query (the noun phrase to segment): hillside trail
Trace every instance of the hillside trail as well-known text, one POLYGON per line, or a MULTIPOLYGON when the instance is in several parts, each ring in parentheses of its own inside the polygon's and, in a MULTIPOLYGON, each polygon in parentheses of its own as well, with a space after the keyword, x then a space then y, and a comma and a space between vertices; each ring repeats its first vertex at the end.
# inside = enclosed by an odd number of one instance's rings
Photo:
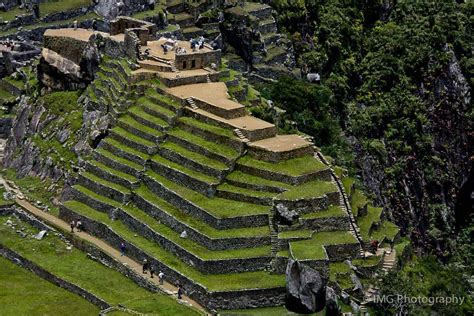
MULTIPOLYGON (((126 256, 121 256, 120 251, 112 247, 108 244, 101 240, 83 231, 79 232, 75 231, 74 234, 75 236, 91 243, 118 261, 132 269, 135 272, 140 275, 142 274, 142 264, 137 262, 126 256)), ((49 213, 43 211, 34 206, 27 201, 16 198, 16 203, 28 212, 37 217, 40 218, 52 226, 66 231, 70 230, 70 224, 49 213)), ((177 299, 177 287, 165 281, 163 285, 159 284, 158 276, 154 278, 146 278, 150 281, 161 288, 165 293, 177 299)), ((208 314, 204 307, 199 304, 184 294, 180 301, 195 308, 204 313, 208 314)))

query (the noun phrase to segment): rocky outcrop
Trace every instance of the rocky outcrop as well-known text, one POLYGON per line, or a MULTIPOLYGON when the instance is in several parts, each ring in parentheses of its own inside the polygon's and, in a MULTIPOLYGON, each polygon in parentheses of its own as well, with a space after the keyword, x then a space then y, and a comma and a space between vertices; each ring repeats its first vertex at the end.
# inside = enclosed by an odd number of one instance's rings
MULTIPOLYGON (((115 19, 118 16, 122 15, 127 16, 137 12, 143 11, 149 9, 149 0, 99 0, 95 8, 95 12, 100 15, 109 20, 115 19)), ((155 1, 158 3, 160 1, 155 1)))
POLYGON ((326 281, 321 276, 319 272, 297 261, 290 259, 287 266, 286 273, 287 302, 286 306, 289 310, 306 313, 313 313, 321 310, 325 307, 326 291, 326 281))

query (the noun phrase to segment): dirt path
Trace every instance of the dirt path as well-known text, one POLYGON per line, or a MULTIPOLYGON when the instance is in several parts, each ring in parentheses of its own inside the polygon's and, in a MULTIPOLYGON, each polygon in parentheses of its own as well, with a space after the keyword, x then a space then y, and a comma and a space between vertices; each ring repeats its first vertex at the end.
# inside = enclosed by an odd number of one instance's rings
MULTIPOLYGON (((120 262, 126 265, 132 269, 138 274, 142 274, 142 265, 139 263, 126 256, 121 256, 120 252, 103 241, 85 232, 75 232, 74 234, 78 237, 91 243, 120 262)), ((51 225, 66 231, 70 229, 69 224, 55 216, 39 209, 24 200, 16 199, 17 204, 30 213, 42 219, 51 225)), ((153 278, 148 278, 148 280, 157 285, 165 292, 169 295, 176 297, 177 287, 167 282, 162 285, 160 285, 157 277, 153 278)), ((199 304, 187 296, 183 296, 182 301, 189 305, 190 305, 203 312, 207 313, 207 311, 199 304)))

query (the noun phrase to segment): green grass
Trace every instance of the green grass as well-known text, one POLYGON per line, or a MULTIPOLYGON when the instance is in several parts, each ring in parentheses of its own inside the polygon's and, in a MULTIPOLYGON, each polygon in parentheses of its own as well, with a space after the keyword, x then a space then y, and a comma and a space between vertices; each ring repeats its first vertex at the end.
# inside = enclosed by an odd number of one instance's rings
POLYGON ((124 158, 117 156, 110 152, 104 149, 100 148, 99 148, 95 150, 97 152, 104 156, 117 162, 128 166, 136 170, 143 170, 143 166, 140 165, 134 162, 124 158))
POLYGON ((280 194, 277 198, 280 199, 291 200, 304 199, 323 196, 324 194, 337 191, 336 186, 332 182, 317 180, 312 180, 314 181, 307 182, 297 186, 293 187, 289 190, 280 194))
POLYGON ((118 135, 135 143, 136 143, 149 147, 154 147, 155 143, 152 142, 140 137, 135 135, 136 134, 131 133, 120 127, 117 126, 113 128, 112 127, 111 131, 118 135))
POLYGON ((74 189, 94 199, 117 208, 122 206, 122 204, 121 203, 106 197, 91 190, 81 185, 73 185, 74 189))
POLYGON ((342 262, 335 262, 329 264, 329 277, 330 281, 337 283, 343 289, 347 289, 353 287, 353 284, 350 275, 352 271, 351 270, 347 264, 342 262))
POLYGON ((334 205, 330 205, 327 210, 316 211, 311 213, 305 214, 301 217, 304 219, 314 219, 318 218, 337 217, 343 217, 347 216, 347 213, 339 206, 334 205))
POLYGON ((279 238, 282 239, 303 238, 311 238, 312 234, 312 231, 310 230, 292 230, 288 231, 280 232, 278 235, 279 238))
POLYGON ((46 15, 58 12, 62 12, 79 8, 83 7, 87 7, 92 3, 88 0, 58 0, 54 1, 49 0, 51 1, 44 2, 40 4, 40 15, 42 16, 46 16, 46 15))
POLYGON ((160 147, 168 149, 194 161, 202 165, 210 167, 214 169, 222 171, 228 169, 227 165, 222 162, 192 151, 185 148, 175 143, 169 142, 165 142, 160 147))
POLYGON ((167 96, 159 93, 154 89, 150 88, 145 91, 145 96, 153 98, 158 100, 176 109, 177 109, 181 108, 181 104, 167 96))
POLYGON ((167 213, 181 222, 195 229, 205 235, 211 238, 222 238, 245 237, 269 236, 269 230, 268 226, 220 230, 216 229, 202 221, 194 217, 184 213, 166 201, 158 197, 146 188, 143 186, 134 191, 135 193, 167 213))
POLYGON ((169 134, 173 136, 184 140, 204 148, 212 152, 225 157, 229 159, 234 159, 238 157, 239 153, 235 150, 228 146, 209 141, 206 140, 201 137, 180 129, 176 128, 169 130, 169 134))
POLYGON ((350 196, 351 192, 351 189, 355 182, 356 181, 352 178, 348 177, 343 177, 341 181, 343 185, 345 191, 348 196, 350 196))
POLYGON ((97 315, 100 309, 81 297, 57 286, 37 276, 31 272, 18 266, 6 259, 0 256, 0 286, 1 290, 0 301, 2 308, 1 315, 64 315, 69 314, 71 310, 71 306, 74 306, 74 315, 97 315))
POLYGON ((234 193, 236 193, 252 197, 263 198, 271 198, 275 197, 278 193, 263 191, 259 191, 251 189, 244 188, 232 185, 228 183, 224 183, 218 186, 218 190, 234 193))
POLYGON ((146 134, 158 137, 160 137, 164 135, 161 131, 155 129, 148 126, 144 125, 137 121, 129 115, 124 115, 126 116, 123 116, 118 120, 146 134))
POLYGON ((157 4, 154 10, 149 10, 136 13, 132 15, 133 18, 138 19, 144 19, 152 17, 160 16, 164 16, 164 10, 163 6, 157 4))
POLYGON ((399 232, 400 230, 397 225, 385 219, 377 229, 372 231, 371 237, 377 240, 381 240, 385 238, 390 241, 393 241, 396 236, 399 232))
POLYGON ((373 205, 368 205, 367 210, 367 215, 360 217, 357 218, 357 225, 359 226, 361 234, 364 239, 368 239, 369 238, 370 230, 372 226, 374 223, 378 223, 381 219, 381 214, 383 210, 383 208, 377 207, 371 206, 373 205))
POLYGON ((226 178, 227 179, 242 183, 246 183, 254 185, 262 186, 266 186, 285 189, 290 189, 292 186, 288 184, 282 182, 270 180, 256 176, 237 170, 228 175, 226 178))
MULTIPOLYGON (((219 315, 226 316, 251 315, 256 316, 289 316, 304 315, 288 311, 284 306, 275 306, 277 307, 254 308, 250 309, 230 310, 225 310, 219 311, 219 315)), ((323 312, 314 313, 309 315, 316 316, 324 316, 323 312)))
POLYGON ((129 112, 149 122, 153 123, 153 124, 163 128, 168 126, 169 125, 166 121, 161 118, 151 115, 143 110, 143 109, 137 106, 136 106, 129 108, 129 112))
POLYGON ((325 165, 318 160, 312 156, 305 156, 291 159, 283 161, 277 163, 273 163, 255 159, 247 155, 238 160, 239 164, 277 173, 279 173, 291 176, 298 176, 327 169, 325 165))
POLYGON ((4 199, 3 195, 5 191, 4 187, 2 186, 0 186, 0 207, 13 204, 15 202, 11 201, 8 201, 4 199))
POLYGON ((146 97, 141 97, 137 100, 137 104, 146 108, 148 108, 154 111, 162 114, 169 118, 170 118, 176 115, 175 112, 171 111, 171 110, 156 103, 146 97))
POLYGON ((311 239, 307 240, 298 241, 290 242, 290 247, 293 255, 296 259, 301 260, 310 259, 317 260, 326 259, 326 254, 322 246, 329 245, 344 244, 357 243, 357 239, 348 232, 344 231, 333 231, 331 232, 322 232, 314 233, 311 239))
POLYGON ((139 180, 135 177, 126 173, 125 173, 113 168, 111 168, 99 162, 94 160, 90 160, 89 163, 100 169, 101 169, 106 172, 117 176, 126 180, 133 183, 138 181, 139 180))
POLYGON ((411 242, 410 239, 406 237, 402 237, 398 243, 394 245, 394 248, 396 252, 397 257, 402 256, 407 246, 408 248, 411 242))
POLYGON ((378 264, 382 258, 381 256, 370 256, 372 257, 365 258, 361 258, 352 260, 352 263, 357 266, 363 266, 365 267, 370 266, 374 266, 378 264))
POLYGON ((16 96, 13 95, 8 91, 1 87, 0 88, 0 102, 8 102, 16 99, 16 96))
POLYGON ((221 259, 244 258, 250 258, 266 256, 270 256, 270 246, 263 246, 251 248, 246 248, 223 250, 211 250, 195 242, 189 238, 180 238, 180 234, 176 232, 167 226, 159 222, 136 207, 127 207, 123 210, 125 211, 147 225, 156 232, 180 246, 196 256, 205 260, 221 259))
POLYGON ((106 187, 111 188, 120 192, 124 194, 128 194, 131 192, 127 188, 121 185, 108 181, 88 172, 83 172, 81 175, 90 180, 93 182, 100 184, 106 187))
MULTIPOLYGON (((162 248, 157 246, 154 242, 140 236, 129 230, 122 222, 110 220, 107 215, 91 210, 97 213, 93 218, 111 227, 114 231, 125 239, 130 243, 132 243, 150 255, 172 268, 187 276, 197 282, 207 287, 210 291, 229 290, 236 290, 246 288, 268 288, 284 286, 285 282, 285 275, 274 275, 264 272, 249 272, 230 274, 218 274, 214 275, 204 274, 186 264, 173 255, 162 248)), ((83 204, 73 201, 69 201, 64 204, 80 214, 86 209, 91 209, 83 204)))
POLYGON ((358 215, 358 210, 360 207, 364 207, 368 202, 368 201, 364 193, 358 189, 357 188, 351 196, 350 201, 352 211, 354 216, 357 217, 358 215))
POLYGON ((17 174, 15 170, 11 169, 3 169, 1 172, 4 177, 5 178, 15 182, 15 183, 21 190, 24 194, 30 198, 33 202, 39 201, 43 204, 49 206, 49 212, 56 215, 59 211, 59 209, 51 203, 52 198, 57 197, 56 190, 62 187, 62 183, 60 182, 53 186, 53 182, 47 178, 42 181, 40 178, 36 177, 27 176, 22 178, 17 178, 17 174), (54 189, 51 191, 47 190, 50 188, 54 189))
POLYGON ((159 182, 183 198, 195 204, 218 218, 230 218, 240 216, 263 214, 268 214, 271 207, 242 202, 236 203, 236 201, 217 197, 209 198, 203 195, 185 187, 177 184, 157 174, 147 170, 146 175, 159 182))
POLYGON ((187 117, 182 117, 177 120, 187 125, 193 126, 197 128, 214 134, 233 139, 238 140, 238 139, 233 133, 230 129, 223 128, 218 126, 206 123, 199 120, 195 118, 187 117))
POLYGON ((130 147, 125 145, 118 141, 110 137, 106 137, 103 141, 121 150, 130 154, 132 154, 139 157, 144 160, 147 160, 150 156, 147 154, 130 147))
POLYGON ((184 166, 169 160, 161 156, 157 155, 156 155, 151 158, 152 161, 162 165, 170 167, 170 168, 181 172, 191 177, 209 184, 216 184, 220 181, 217 178, 210 176, 192 169, 188 168, 184 166))
MULTIPOLYGON (((66 244, 57 236, 50 234, 44 239, 40 241, 30 238, 20 238, 15 232, 2 223, 7 219, 4 217, 0 226, 0 234, 4 245, 14 250, 27 259, 34 262, 50 272, 89 291, 112 304, 121 304, 127 307, 134 301, 141 303, 132 306, 137 311, 143 311, 150 307, 150 301, 155 303, 153 312, 167 315, 186 314, 195 314, 195 312, 178 303, 171 298, 157 293, 152 293, 140 287, 120 273, 97 262, 88 258, 86 254, 81 252, 75 248, 71 250, 66 250, 66 244)), ((37 230, 25 223, 18 226, 25 227, 27 232, 37 234, 37 230)))

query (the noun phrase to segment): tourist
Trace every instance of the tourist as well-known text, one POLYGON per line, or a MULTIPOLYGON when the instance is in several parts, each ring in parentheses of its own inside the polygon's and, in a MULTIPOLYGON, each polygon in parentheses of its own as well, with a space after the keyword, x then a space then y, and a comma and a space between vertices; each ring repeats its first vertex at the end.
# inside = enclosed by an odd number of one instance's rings
POLYGON ((144 274, 148 273, 146 272, 149 268, 149 264, 147 260, 148 259, 144 259, 143 264, 143 274, 144 274))
POLYGON ((159 284, 162 285, 163 285, 164 281, 164 274, 161 270, 158 275, 159 280, 159 284))
POLYGON ((33 12, 36 19, 39 19, 40 15, 40 10, 39 5, 35 0, 35 3, 33 5, 33 12))
POLYGON ((379 240, 373 240, 371 241, 371 245, 374 255, 377 251, 379 242, 377 241, 379 240))
POLYGON ((155 0, 149 0, 149 10, 154 10, 155 8, 155 0))
POLYGON ((150 274, 151 278, 154 278, 154 275, 155 271, 153 267, 154 266, 150 264, 149 267, 150 274))
POLYGON ((80 220, 79 219, 76 223, 76 227, 78 232, 81 232, 82 230, 82 224, 80 220))
POLYGON ((177 294, 178 299, 182 299, 182 295, 184 294, 181 285, 178 285, 178 289, 177 294))
POLYGON ((123 241, 120 245, 120 248, 121 256, 124 256, 125 254, 126 246, 125 248, 125 244, 123 241))
POLYGON ((78 22, 76 19, 73 23, 74 30, 77 30, 78 26, 78 22))
POLYGON ((75 222, 73 219, 70 223, 71 233, 74 233, 74 228, 76 225, 75 226, 75 222))

